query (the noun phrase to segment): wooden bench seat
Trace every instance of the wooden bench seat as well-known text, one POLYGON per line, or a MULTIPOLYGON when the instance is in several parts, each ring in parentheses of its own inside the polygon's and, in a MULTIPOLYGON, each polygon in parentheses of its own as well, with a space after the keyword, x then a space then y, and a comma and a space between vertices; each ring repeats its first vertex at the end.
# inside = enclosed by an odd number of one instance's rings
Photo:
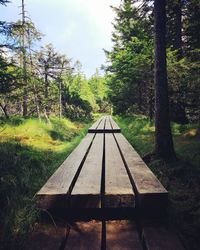
MULTIPOLYGON (((131 145, 121 133, 117 125, 110 116, 105 116, 94 123, 89 132, 77 147, 50 178, 37 194, 37 203, 38 207, 51 210, 55 209, 59 211, 64 211, 63 224, 68 226, 60 230, 61 234, 57 234, 51 246, 59 245, 57 249, 80 249, 85 250, 94 249, 120 249, 129 250, 133 249, 140 250, 144 249, 149 250, 166 250, 170 249, 177 250, 182 250, 184 249, 175 233, 173 233, 162 222, 158 225, 154 223, 154 217, 149 216, 152 211, 156 213, 163 210, 167 207, 168 195, 166 190, 131 145), (86 219, 81 211, 86 211, 86 219), (79 211, 74 218, 74 211, 79 211), (94 209, 97 213, 91 214, 94 209), (63 238, 63 231, 65 234, 63 238)), ((48 238, 45 230, 43 243, 34 239, 37 233, 33 235, 34 242, 29 245, 36 246, 30 249, 40 249, 41 245, 45 247, 41 249, 54 249, 46 242, 48 238)), ((52 230, 50 230, 49 243, 52 239, 52 230)))
POLYGON ((161 209, 166 208, 168 199, 166 190, 136 152, 130 144, 121 133, 108 132, 115 124, 110 116, 106 116, 95 123, 98 128, 99 126, 103 133, 88 133, 78 146, 50 178, 37 194, 37 201, 38 207, 47 209, 54 208, 82 209, 85 208, 95 209, 126 208, 130 209, 141 208, 157 208, 161 209))
POLYGON ((111 116, 104 116, 99 119, 88 129, 88 133, 120 133, 121 131, 121 130, 114 120, 113 120, 111 116))
POLYGON ((117 142, 120 152, 128 173, 136 195, 138 204, 140 208, 155 209, 157 208, 161 210, 167 208, 168 198, 168 192, 163 186, 157 178, 147 166, 138 154, 127 140, 122 134, 114 134, 115 138, 117 142))

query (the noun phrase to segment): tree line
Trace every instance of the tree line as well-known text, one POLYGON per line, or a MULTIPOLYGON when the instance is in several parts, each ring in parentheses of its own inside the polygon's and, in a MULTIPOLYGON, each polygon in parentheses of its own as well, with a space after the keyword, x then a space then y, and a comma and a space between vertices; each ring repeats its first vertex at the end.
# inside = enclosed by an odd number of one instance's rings
POLYGON ((112 35, 113 47, 111 51, 105 51, 108 63, 105 67, 107 74, 107 78, 109 82, 110 90, 115 89, 109 93, 109 98, 113 104, 115 113, 126 114, 133 114, 137 113, 141 114, 148 115, 150 119, 155 119, 155 150, 146 157, 160 157, 168 161, 173 161, 177 159, 174 149, 170 124, 170 120, 183 124, 190 122, 200 122, 200 111, 199 107, 200 101, 199 68, 200 43, 199 39, 200 25, 200 0, 194 0, 187 1, 179 0, 173 1, 169 0, 163 1, 156 0, 152 1, 148 0, 139 1, 133 0, 123 0, 119 8, 112 7, 116 13, 114 25, 114 31, 112 35))
MULTIPOLYGON (((112 35, 113 47, 111 51, 105 51, 107 58, 107 63, 105 67, 107 74, 108 83, 110 87, 109 97, 113 104, 115 113, 125 114, 138 113, 147 115, 152 119, 155 115, 155 104, 154 65, 154 17, 155 13, 154 6, 154 1, 146 0, 141 1, 133 0, 124 0, 119 7, 112 7, 117 16, 113 24, 114 30, 112 35)), ((200 68, 199 62, 200 56, 200 0, 166 0, 166 38, 167 60, 167 67, 169 95, 170 120, 183 124, 189 122, 200 122, 200 80, 199 76, 200 68)))
MULTIPOLYGON (((72 119, 78 119, 84 117, 90 117, 92 111, 105 111, 108 107, 106 100, 106 90, 105 79, 100 75, 98 69, 88 80, 82 71, 82 64, 78 61, 74 62, 65 55, 58 52, 51 43, 44 46, 40 46, 43 34, 38 31, 31 19, 26 17, 25 2, 21 0, 21 19, 11 23, 4 21, 0 21, 0 34, 1 38, 0 51, 0 114, 8 118, 13 115, 20 115, 25 117, 30 116, 36 116, 40 119, 42 116, 49 122, 49 115, 53 114, 61 117, 66 116, 72 119)), ((11 1, 1 0, 0 5, 6 5, 11 1)))

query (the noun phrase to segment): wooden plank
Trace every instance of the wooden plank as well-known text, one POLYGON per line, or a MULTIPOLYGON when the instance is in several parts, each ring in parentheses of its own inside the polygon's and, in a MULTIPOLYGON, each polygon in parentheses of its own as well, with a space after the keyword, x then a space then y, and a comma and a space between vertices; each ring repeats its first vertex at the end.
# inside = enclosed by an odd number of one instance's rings
POLYGON ((114 250, 112 249, 118 250, 122 250, 120 249, 127 250, 133 250, 131 249, 138 250, 142 250, 142 245, 139 238, 135 223, 131 221, 124 220, 122 221, 107 221, 106 224, 106 249, 109 250, 114 250))
POLYGON ((68 250, 91 250, 89 249, 96 250, 100 250, 101 248, 101 231, 102 225, 101 227, 101 222, 93 221, 89 221, 91 222, 79 222, 75 224, 74 225, 70 230, 69 236, 67 240, 66 247, 63 249, 68 250))
POLYGON ((113 129, 112 129, 109 116, 106 116, 105 129, 107 131, 112 132, 113 129))
POLYGON ((92 134, 87 134, 86 136, 77 147, 68 157, 63 163, 50 178, 37 194, 37 203, 38 207, 45 208, 49 208, 52 206, 66 206, 65 202, 67 197, 68 193, 72 192, 71 191, 72 184, 81 164, 82 164, 84 158, 93 139, 94 135, 92 134), (62 204, 59 203, 64 203, 62 204))
POLYGON ((148 226, 144 228, 142 234, 142 239, 145 245, 147 250, 167 250, 171 249, 176 250, 183 250, 185 249, 178 238, 176 234, 170 230, 164 227, 154 227, 148 226))
POLYGON ((106 118, 104 115, 102 118, 101 116, 100 122, 99 122, 97 127, 94 127, 97 125, 95 125, 90 128, 89 128, 88 132, 91 133, 103 133, 104 131, 105 122, 106 118))
POLYGON ((133 190, 123 162, 121 157, 116 143, 114 138, 112 134, 105 134, 105 191, 104 206, 112 208, 117 207, 117 208, 124 207, 128 208, 130 207, 134 207, 135 203, 134 201, 135 199, 133 190))
POLYGON ((98 119, 88 130, 88 132, 95 130, 96 130, 102 119, 102 117, 98 119))
POLYGON ((96 135, 91 148, 88 154, 86 159, 79 176, 72 191, 70 198, 70 206, 72 207, 83 208, 81 207, 88 208, 100 208, 101 188, 102 161, 103 155, 103 134, 96 134, 96 135))
POLYGON ((121 131, 121 130, 117 124, 110 115, 109 117, 112 129, 116 132, 115 133, 119 132, 118 133, 122 132, 121 131))
POLYGON ((92 125, 93 126, 89 128, 88 132, 91 133, 119 133, 121 131, 117 124, 115 123, 111 117, 112 116, 103 116, 103 117, 92 125))
POLYGON ((101 122, 98 127, 97 130, 99 131, 100 130, 104 131, 105 128, 106 116, 104 116, 101 121, 101 122))
POLYGON ((136 188, 140 206, 146 208, 166 208, 168 201, 168 193, 167 191, 159 181, 157 178, 147 166, 138 154, 131 145, 122 134, 115 134, 115 138, 116 138, 119 146, 122 153, 130 174, 132 178, 133 184, 136 188))

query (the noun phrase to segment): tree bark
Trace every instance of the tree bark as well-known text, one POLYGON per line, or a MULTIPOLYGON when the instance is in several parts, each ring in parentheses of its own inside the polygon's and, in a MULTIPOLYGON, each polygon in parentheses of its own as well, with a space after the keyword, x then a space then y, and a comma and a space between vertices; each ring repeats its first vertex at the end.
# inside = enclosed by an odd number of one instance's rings
POLYGON ((27 87, 27 71, 26 56, 25 39, 25 28, 26 30, 25 23, 25 9, 24 0, 22 0, 22 25, 23 29, 22 40, 22 46, 23 62, 23 78, 25 86, 24 85, 23 102, 23 115, 24 117, 27 116, 28 110, 28 103, 27 105, 28 99, 27 94, 28 96, 27 87))
POLYGON ((166 25, 165 0, 159 1, 161 0, 154 0, 154 17, 155 39, 155 60, 154 71, 155 93, 155 130, 156 128, 155 135, 155 154, 160 157, 168 161, 176 159, 174 150, 172 137, 170 124, 169 111, 168 85, 167 79, 166 58, 166 50, 165 41, 166 25))
POLYGON ((62 117, 62 82, 61 81, 63 80, 59 79, 59 119, 63 118, 62 117))

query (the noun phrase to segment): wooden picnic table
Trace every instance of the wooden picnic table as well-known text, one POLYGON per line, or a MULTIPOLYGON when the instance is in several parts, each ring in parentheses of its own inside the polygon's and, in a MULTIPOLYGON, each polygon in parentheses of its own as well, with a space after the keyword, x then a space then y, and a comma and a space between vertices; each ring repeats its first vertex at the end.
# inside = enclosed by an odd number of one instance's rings
POLYGON ((70 221, 76 221, 75 226, 70 228, 64 250, 65 249, 144 249, 143 248, 151 250, 159 249, 166 250, 173 244, 172 250, 183 249, 177 238, 162 226, 155 226, 154 223, 144 224, 144 218, 152 215, 161 214, 166 210, 168 202, 168 192, 144 162, 131 145, 121 133, 121 130, 111 116, 104 116, 97 120, 88 131, 88 133, 82 141, 44 185, 37 194, 37 204, 39 208, 65 213, 70 221), (138 224, 142 224, 139 231, 138 224), (163 245, 163 240, 168 242, 163 245), (156 236, 157 234, 157 240, 153 240, 156 236), (120 220, 122 216, 124 220, 120 220))

